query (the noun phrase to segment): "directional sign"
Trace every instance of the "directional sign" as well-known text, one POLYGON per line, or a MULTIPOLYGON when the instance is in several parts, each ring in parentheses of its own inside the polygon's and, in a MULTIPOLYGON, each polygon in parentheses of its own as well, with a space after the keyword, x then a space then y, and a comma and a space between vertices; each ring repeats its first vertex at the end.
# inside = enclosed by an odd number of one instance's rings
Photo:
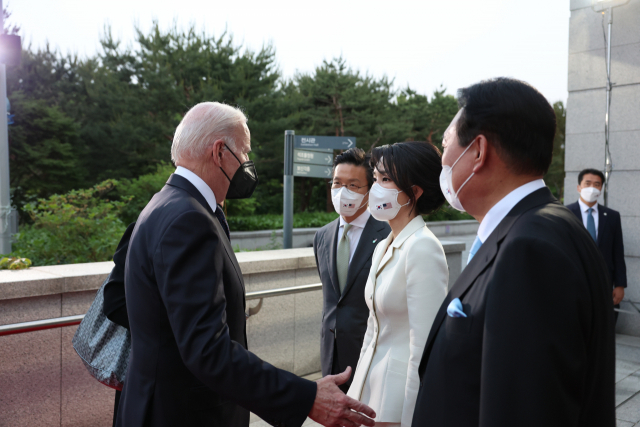
POLYGON ((303 136, 295 135, 294 146, 296 148, 307 148, 334 149, 345 150, 356 146, 356 138, 351 136, 339 137, 315 136, 303 136))
POLYGON ((305 150, 310 151, 318 152, 329 153, 333 154, 334 149, 330 148, 326 149, 324 148, 309 148, 305 147, 305 150))
POLYGON ((294 163, 304 164, 333 165, 333 153, 315 151, 299 150, 295 149, 294 152, 294 163))
POLYGON ((304 177, 308 177, 323 178, 330 179, 332 176, 332 167, 322 166, 310 164, 294 164, 293 176, 304 177))

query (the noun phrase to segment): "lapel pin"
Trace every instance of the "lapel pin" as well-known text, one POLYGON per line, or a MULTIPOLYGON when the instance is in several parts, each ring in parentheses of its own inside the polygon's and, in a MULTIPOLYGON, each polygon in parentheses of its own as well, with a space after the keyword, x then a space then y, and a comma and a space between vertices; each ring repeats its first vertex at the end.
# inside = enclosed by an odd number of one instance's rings
POLYGON ((377 243, 375 242, 379 239, 374 239, 372 243, 377 243))
POLYGON ((607 216, 607 213, 605 211, 604 216, 607 216))

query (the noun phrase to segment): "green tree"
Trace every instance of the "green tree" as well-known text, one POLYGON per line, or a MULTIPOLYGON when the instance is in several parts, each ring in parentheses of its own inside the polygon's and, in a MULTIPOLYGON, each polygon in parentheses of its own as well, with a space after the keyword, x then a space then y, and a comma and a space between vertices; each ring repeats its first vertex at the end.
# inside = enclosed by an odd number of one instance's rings
POLYGON ((45 101, 34 99, 26 99, 22 93, 18 92, 13 97, 12 110, 15 115, 14 124, 9 128, 10 150, 10 171, 13 203, 21 206, 38 198, 44 198, 56 193, 64 193, 76 187, 84 179, 83 170, 79 162, 81 152, 78 125, 55 106, 47 106, 45 101))
POLYGON ((90 102, 82 120, 82 136, 88 147, 86 162, 90 173, 99 178, 113 177, 131 178, 154 171, 157 164, 170 159, 170 148, 175 129, 184 114, 195 104, 205 101, 219 101, 242 106, 252 121, 252 136, 259 140, 262 136, 259 121, 269 115, 269 101, 279 75, 275 69, 273 49, 268 46, 256 53, 243 49, 225 34, 217 38, 196 32, 193 27, 183 32, 174 27, 166 31, 161 30, 156 22, 148 35, 138 29, 134 46, 124 48, 113 39, 108 29, 102 42, 103 54, 83 67, 86 95, 90 102))
POLYGON ((552 105, 556 114, 557 126, 553 146, 553 155, 551 164, 548 171, 544 177, 545 182, 556 198, 562 201, 564 197, 565 159, 565 138, 566 116, 566 110, 562 102, 558 101, 552 105))
MULTIPOLYGON (((358 147, 368 150, 377 145, 404 140, 409 133, 411 126, 407 120, 402 120, 393 99, 396 94, 393 88, 393 82, 386 77, 378 79, 351 69, 343 58, 338 58, 331 61, 325 61, 311 74, 298 74, 283 86, 284 100, 288 107, 289 124, 300 134, 339 136, 357 136, 358 147)), ((328 212, 333 209, 330 198, 330 185, 326 181, 310 178, 296 178, 297 211, 316 210, 324 210, 328 212)), ((279 143, 279 150, 276 154, 282 160, 282 145, 279 143)))
POLYGON ((427 141, 435 144, 441 149, 443 133, 453 119, 459 108, 456 99, 451 95, 446 95, 443 87, 435 90, 430 100, 428 96, 419 94, 415 91, 409 88, 402 91, 397 98, 397 102, 401 116, 410 123, 412 127, 407 136, 407 140, 422 141, 427 141))

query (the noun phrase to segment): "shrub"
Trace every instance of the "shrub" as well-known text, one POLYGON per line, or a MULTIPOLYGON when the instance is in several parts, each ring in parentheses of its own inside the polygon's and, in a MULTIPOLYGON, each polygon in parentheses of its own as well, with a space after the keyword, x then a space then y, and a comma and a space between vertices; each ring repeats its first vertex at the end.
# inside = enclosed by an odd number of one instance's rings
POLYGON ((35 203, 26 205, 24 209, 34 222, 24 226, 16 236, 11 257, 26 257, 32 260, 34 265, 46 265, 106 261, 111 259, 119 241, 126 228, 125 224, 120 220, 119 215, 128 202, 128 198, 117 201, 107 200, 104 196, 113 190, 119 183, 114 180, 107 180, 89 189, 72 191, 63 195, 55 195, 45 199, 40 199, 35 203))
MULTIPOLYGON (((241 216, 229 216, 227 219, 231 231, 250 231, 276 229, 283 229, 283 216, 275 214, 267 214, 265 215, 241 216)), ((338 214, 334 212, 327 213, 323 212, 304 212, 294 214, 293 223, 293 228, 306 228, 321 227, 337 218, 338 214)))
POLYGON ((110 198, 118 200, 123 197, 132 199, 121 210, 119 216, 123 223, 127 225, 137 220, 140 213, 148 203, 155 193, 159 192, 163 187, 171 174, 175 171, 175 167, 170 163, 163 162, 157 166, 156 172, 144 175, 134 179, 124 179, 120 181, 112 194, 110 194, 110 198))

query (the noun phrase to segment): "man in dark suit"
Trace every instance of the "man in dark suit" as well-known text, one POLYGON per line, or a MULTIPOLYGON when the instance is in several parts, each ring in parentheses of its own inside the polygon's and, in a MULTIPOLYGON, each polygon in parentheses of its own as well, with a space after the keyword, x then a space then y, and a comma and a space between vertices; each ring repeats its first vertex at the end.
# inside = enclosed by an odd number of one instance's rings
POLYGON ((250 410, 275 426, 301 426, 307 416, 326 425, 362 424, 373 425, 373 421, 352 410, 374 416, 373 411, 343 394, 337 386, 348 379, 350 372, 324 378, 314 384, 266 363, 247 350, 244 283, 240 269, 230 244, 228 226, 220 205, 227 198, 248 198, 258 182, 253 162, 249 161, 250 137, 244 114, 235 108, 219 103, 206 102, 196 105, 185 116, 176 130, 172 147, 172 159, 178 167, 163 189, 155 195, 139 216, 130 240, 125 269, 126 303, 132 339, 132 351, 117 418, 118 427, 169 426, 248 427, 250 410))
POLYGON ((412 425, 447 427, 488 426, 492 427, 533 426, 615 427, 614 388, 614 339, 610 284, 606 266, 593 240, 573 214, 554 198, 541 180, 551 162, 556 123, 554 111, 542 94, 524 82, 503 77, 481 82, 457 92, 461 109, 444 135, 441 184, 444 193, 452 206, 468 212, 480 222, 477 238, 470 251, 469 263, 451 288, 432 325, 419 368, 421 383, 412 425))
MULTIPOLYGON (((583 224, 598 246, 600 252, 603 256, 607 265, 610 278, 613 285, 613 291, 612 295, 614 308, 619 308, 627 285, 626 269, 621 221, 619 212, 597 203, 604 181, 604 175, 601 171, 594 169, 585 169, 579 173, 577 190, 581 197, 577 202, 567 205, 568 209, 572 211, 583 224)), ((615 321, 617 321, 618 312, 614 312, 615 321)))
MULTIPOLYGON (((374 219, 367 208, 368 204, 368 193, 373 183, 373 172, 369 162, 369 158, 362 149, 352 148, 337 156, 334 162, 332 189, 333 205, 340 217, 322 228, 316 233, 313 244, 317 266, 323 286, 323 315, 321 341, 321 362, 323 375, 342 373, 347 367, 356 368, 367 326, 369 311, 364 298, 364 291, 371 264, 371 258, 376 245, 388 236, 391 230, 388 223, 374 219)), ((351 379, 339 387, 346 393, 352 380, 351 379)))

